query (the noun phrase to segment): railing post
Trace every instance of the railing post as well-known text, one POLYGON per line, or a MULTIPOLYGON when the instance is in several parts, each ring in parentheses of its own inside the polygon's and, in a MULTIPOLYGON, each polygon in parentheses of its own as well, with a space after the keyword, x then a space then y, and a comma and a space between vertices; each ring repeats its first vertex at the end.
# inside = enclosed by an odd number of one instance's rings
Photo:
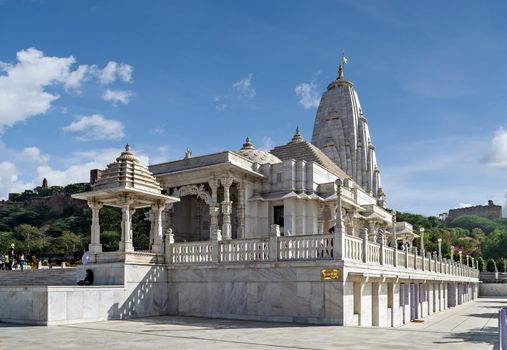
POLYGON ((278 237, 280 237, 280 226, 276 224, 272 224, 274 225, 271 225, 271 231, 269 245, 269 260, 272 261, 277 261, 278 259, 278 237))
POLYGON ((405 245, 405 268, 408 268, 408 247, 409 246, 405 245))
POLYGON ((362 259, 365 264, 368 260, 368 229, 366 228, 364 228, 362 232, 363 246, 363 255, 362 259))
POLYGON ((216 233, 213 238, 212 243, 212 262, 219 263, 220 261, 220 243, 222 239, 222 235, 221 230, 217 229, 216 228, 216 233))
POLYGON ((418 249, 417 247, 413 247, 414 253, 414 269, 417 270, 417 259, 418 249))
POLYGON ((164 243, 165 255, 165 263, 168 264, 172 264, 172 245, 174 242, 174 236, 173 232, 171 228, 169 228, 166 232, 164 243))

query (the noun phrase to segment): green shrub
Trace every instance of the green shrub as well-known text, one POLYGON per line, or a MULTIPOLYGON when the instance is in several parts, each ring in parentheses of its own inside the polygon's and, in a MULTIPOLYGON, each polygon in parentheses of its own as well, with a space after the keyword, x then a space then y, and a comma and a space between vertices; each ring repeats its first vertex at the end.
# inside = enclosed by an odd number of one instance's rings
POLYGON ((497 272, 497 268, 496 263, 492 258, 489 258, 487 263, 486 270, 489 272, 497 272))

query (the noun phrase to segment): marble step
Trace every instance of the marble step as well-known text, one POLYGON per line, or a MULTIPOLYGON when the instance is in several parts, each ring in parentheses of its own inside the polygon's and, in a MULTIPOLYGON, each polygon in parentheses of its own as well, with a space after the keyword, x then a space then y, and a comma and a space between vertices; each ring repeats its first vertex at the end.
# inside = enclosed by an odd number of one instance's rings
POLYGON ((50 269, 27 271, 22 271, 18 270, 14 271, 0 271, 0 286, 38 285, 74 285, 78 279, 77 273, 77 269, 73 268, 68 268, 64 269, 58 268, 50 269))

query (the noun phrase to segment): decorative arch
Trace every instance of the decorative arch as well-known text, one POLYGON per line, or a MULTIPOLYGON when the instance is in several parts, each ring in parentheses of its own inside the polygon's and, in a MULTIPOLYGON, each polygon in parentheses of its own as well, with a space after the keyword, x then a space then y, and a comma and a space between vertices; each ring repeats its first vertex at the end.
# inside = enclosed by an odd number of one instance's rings
POLYGON ((194 195, 204 200, 205 203, 211 206, 213 204, 211 196, 204 188, 204 185, 187 185, 174 189, 173 192, 173 196, 177 197, 181 197, 190 195, 194 195))

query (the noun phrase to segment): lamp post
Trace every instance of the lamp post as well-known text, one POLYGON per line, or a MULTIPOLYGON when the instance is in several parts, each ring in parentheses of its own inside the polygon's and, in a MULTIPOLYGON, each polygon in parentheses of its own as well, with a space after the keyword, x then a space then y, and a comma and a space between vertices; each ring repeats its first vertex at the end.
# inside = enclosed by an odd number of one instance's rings
POLYGON ((437 239, 438 245, 438 258, 440 262, 442 259, 442 239, 440 238, 437 239))
POLYGON ((396 217, 397 213, 394 209, 391 214, 392 214, 392 239, 394 251, 393 260, 393 265, 396 266, 398 265, 398 252, 397 254, 398 246, 397 241, 396 222, 396 217))
POLYGON ((422 227, 419 229, 420 233, 420 242, 421 256, 425 257, 424 256, 425 254, 424 241, 424 233, 425 229, 422 227))

